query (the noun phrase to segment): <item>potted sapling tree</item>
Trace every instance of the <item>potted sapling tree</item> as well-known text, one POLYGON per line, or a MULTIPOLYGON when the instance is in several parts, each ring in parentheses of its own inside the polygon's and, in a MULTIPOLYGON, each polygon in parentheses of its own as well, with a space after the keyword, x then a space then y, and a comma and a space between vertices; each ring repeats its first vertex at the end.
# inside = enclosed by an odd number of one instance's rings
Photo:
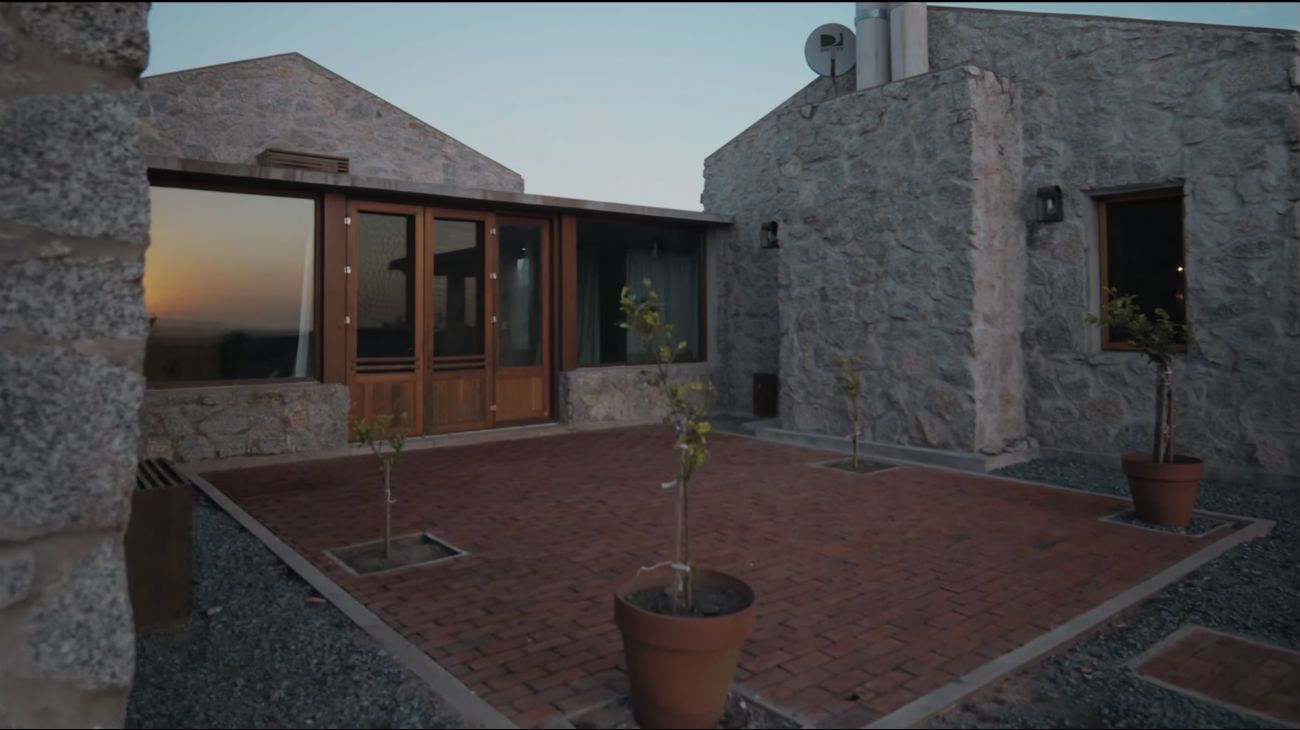
POLYGON ((1137 518, 1153 524, 1180 527, 1190 524, 1199 482, 1203 478, 1204 464, 1200 458, 1175 454, 1176 425, 1173 382, 1173 356, 1178 349, 1194 340, 1194 333, 1190 326, 1173 322, 1165 310, 1157 307, 1150 317, 1138 308, 1135 295, 1120 295, 1117 289, 1108 289, 1108 301, 1102 316, 1084 315, 1090 325, 1112 328, 1112 333, 1146 356, 1156 369, 1155 418, 1153 444, 1151 452, 1129 452, 1122 455, 1122 468, 1127 478, 1137 518))
POLYGON ((626 319, 621 325, 640 341, 653 360, 654 367, 642 372, 665 411, 664 422, 672 427, 675 468, 673 478, 660 486, 673 490, 676 504, 676 529, 672 559, 641 570, 615 591, 615 620, 622 634, 635 719, 644 728, 713 728, 721 716, 743 644, 754 624, 755 594, 743 581, 719 572, 697 568, 691 552, 689 510, 691 478, 707 459, 710 425, 703 415, 707 386, 700 381, 676 382, 669 375, 671 363, 686 344, 673 342, 671 326, 662 320, 659 300, 649 280, 643 280, 645 292, 637 297, 625 286, 621 295, 621 309, 626 319))

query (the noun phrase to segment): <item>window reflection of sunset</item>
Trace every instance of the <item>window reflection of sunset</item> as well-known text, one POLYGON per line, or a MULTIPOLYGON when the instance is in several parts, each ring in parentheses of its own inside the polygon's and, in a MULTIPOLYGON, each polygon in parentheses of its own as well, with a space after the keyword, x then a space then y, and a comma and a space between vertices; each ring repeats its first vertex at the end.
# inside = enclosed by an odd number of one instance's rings
POLYGON ((310 299, 312 291, 303 291, 304 280, 310 287, 313 276, 304 277, 304 266, 313 267, 315 240, 315 202, 309 199, 156 187, 151 190, 152 215, 151 244, 147 251, 144 284, 148 316, 157 318, 156 328, 207 330, 216 327, 228 331, 298 330, 304 294, 310 299))

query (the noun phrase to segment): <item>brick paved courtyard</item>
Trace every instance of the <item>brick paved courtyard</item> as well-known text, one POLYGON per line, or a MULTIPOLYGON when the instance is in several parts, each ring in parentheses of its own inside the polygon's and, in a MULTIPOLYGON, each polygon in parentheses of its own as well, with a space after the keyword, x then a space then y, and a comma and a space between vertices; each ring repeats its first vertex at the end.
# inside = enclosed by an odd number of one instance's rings
MULTIPOLYGON (((698 472, 693 493, 694 544, 698 563, 744 577, 758 592, 758 620, 738 668, 737 683, 786 714, 824 726, 865 725, 1018 647, 1232 533, 1236 525, 1197 539, 1099 521, 1127 507, 1123 500, 991 478, 907 466, 864 475, 811 466, 834 455, 718 434, 710 461, 698 472)), ((672 538, 671 494, 656 485, 672 476, 667 433, 656 425, 409 452, 395 475, 394 533, 429 531, 469 554, 443 563, 370 577, 351 576, 323 553, 328 549, 375 539, 383 530, 378 476, 371 456, 209 473, 206 478, 486 700, 523 726, 539 726, 557 713, 572 715, 625 693, 620 639, 612 621, 611 590, 634 568, 664 559, 672 538)))

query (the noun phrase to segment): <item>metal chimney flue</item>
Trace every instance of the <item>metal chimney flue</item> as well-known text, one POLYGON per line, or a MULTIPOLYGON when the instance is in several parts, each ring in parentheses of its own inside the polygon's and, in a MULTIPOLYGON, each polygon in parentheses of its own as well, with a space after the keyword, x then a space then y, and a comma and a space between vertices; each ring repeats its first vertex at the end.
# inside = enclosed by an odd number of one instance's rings
POLYGON ((890 78, 895 81, 927 73, 929 69, 928 36, 928 24, 926 2, 895 2, 890 4, 889 12, 890 40, 890 78))
POLYGON ((859 91, 887 83, 891 80, 890 61, 890 2, 857 2, 855 16, 856 54, 856 87, 859 91))

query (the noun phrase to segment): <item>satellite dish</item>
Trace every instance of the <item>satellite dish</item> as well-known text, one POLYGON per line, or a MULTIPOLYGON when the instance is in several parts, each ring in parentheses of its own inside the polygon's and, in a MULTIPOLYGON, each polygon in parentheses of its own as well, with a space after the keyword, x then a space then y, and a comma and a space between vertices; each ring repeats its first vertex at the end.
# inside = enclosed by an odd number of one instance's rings
POLYGON ((811 33, 805 44, 805 57, 810 68, 820 76, 832 77, 842 75, 853 69, 856 61, 856 43, 854 33, 844 25, 832 23, 820 26, 811 33))

